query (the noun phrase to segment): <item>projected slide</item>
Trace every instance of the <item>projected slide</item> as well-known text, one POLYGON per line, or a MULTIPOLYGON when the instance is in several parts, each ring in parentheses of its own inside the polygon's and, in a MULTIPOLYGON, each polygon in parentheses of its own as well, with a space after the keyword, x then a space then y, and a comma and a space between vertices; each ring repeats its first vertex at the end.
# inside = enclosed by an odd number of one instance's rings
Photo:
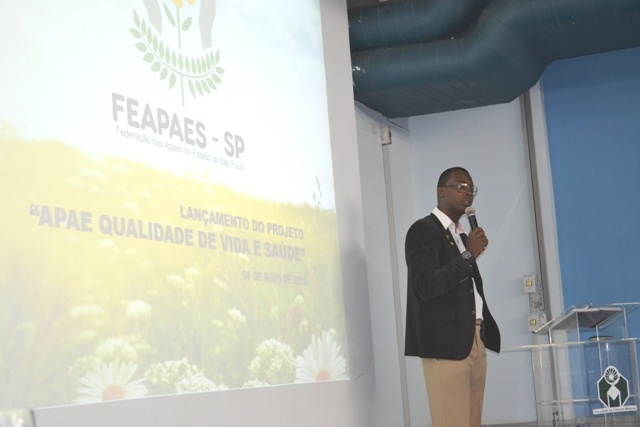
POLYGON ((0 94, 0 324, 0 409, 39 407, 293 383, 348 379, 349 373, 330 146, 318 0, 145 0, 90 2, 24 0, 0 3, 1 65, 0 94))

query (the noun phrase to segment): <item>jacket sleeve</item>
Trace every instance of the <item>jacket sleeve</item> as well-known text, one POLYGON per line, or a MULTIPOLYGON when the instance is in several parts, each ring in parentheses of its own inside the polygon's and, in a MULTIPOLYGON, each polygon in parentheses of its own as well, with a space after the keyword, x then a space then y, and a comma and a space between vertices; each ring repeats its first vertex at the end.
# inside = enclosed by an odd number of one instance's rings
POLYGON ((457 287, 472 279, 474 272, 472 265, 460 255, 458 249, 449 233, 434 218, 428 217, 414 223, 410 228, 407 234, 405 244, 405 254, 408 271, 408 285, 413 288, 414 294, 420 299, 426 301, 439 297, 453 290, 457 287))

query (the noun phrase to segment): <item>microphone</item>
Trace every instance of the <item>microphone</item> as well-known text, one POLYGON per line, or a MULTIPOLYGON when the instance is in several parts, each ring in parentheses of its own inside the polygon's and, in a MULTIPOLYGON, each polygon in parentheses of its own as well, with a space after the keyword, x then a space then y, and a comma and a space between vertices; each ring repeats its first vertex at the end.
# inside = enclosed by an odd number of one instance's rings
POLYGON ((465 210, 471 229, 472 230, 473 230, 478 227, 478 224, 477 219, 475 213, 475 209, 470 206, 465 209, 465 210))

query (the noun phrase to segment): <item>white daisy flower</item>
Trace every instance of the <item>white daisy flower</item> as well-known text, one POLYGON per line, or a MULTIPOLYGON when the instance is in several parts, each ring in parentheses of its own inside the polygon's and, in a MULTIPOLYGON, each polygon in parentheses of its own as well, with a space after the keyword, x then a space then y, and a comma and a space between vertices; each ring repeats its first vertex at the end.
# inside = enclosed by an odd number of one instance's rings
POLYGON ((346 370, 346 360, 340 354, 340 348, 328 332, 323 331, 321 340, 312 335, 312 342, 304 351, 302 356, 297 356, 296 361, 296 378, 295 383, 311 382, 332 380, 347 379, 346 370))
POLYGON ((145 379, 130 380, 137 369, 137 365, 132 363, 121 363, 117 361, 109 364, 100 363, 93 371, 88 373, 78 381, 85 386, 75 389, 79 396, 74 399, 73 403, 94 403, 103 401, 125 399, 141 397, 145 396, 148 392, 146 387, 140 383, 145 379))

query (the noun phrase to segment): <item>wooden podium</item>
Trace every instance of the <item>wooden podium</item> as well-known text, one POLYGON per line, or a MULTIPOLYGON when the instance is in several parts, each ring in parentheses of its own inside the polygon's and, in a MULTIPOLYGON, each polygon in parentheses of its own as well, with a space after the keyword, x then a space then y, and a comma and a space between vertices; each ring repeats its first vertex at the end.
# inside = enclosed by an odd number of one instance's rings
POLYGON ((629 324, 630 315, 640 307, 640 303, 623 303, 594 306, 572 307, 560 316, 544 325, 534 332, 534 344, 511 349, 509 351, 530 351, 534 378, 538 426, 552 427, 640 426, 637 345, 640 338, 629 336, 629 326, 640 330, 640 323, 629 324))

